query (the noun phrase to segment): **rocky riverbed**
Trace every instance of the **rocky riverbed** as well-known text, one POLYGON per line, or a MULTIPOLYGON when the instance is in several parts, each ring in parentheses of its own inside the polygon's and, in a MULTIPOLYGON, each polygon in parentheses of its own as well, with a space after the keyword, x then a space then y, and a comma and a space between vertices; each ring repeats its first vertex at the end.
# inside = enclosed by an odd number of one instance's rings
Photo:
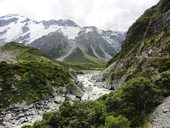
POLYGON ((79 82, 80 80, 83 83, 84 87, 84 92, 85 90, 83 97, 80 99, 85 100, 95 100, 104 94, 107 94, 111 91, 105 88, 103 88, 103 84, 102 82, 98 82, 95 80, 96 76, 101 72, 99 71, 84 71, 84 74, 82 74, 78 75, 79 82))
MULTIPOLYGON (((22 125, 27 124, 33 124, 36 120, 40 120, 41 119, 43 114, 46 112, 57 110, 61 103, 67 100, 71 101, 80 98, 79 96, 78 98, 75 94, 57 95, 55 86, 54 89, 54 94, 41 101, 38 102, 27 106, 25 102, 16 104, 5 109, 1 109, 0 112, 0 128, 20 128, 22 125)), ((97 71, 84 71, 82 72, 84 73, 76 75, 73 71, 71 74, 74 80, 77 80, 77 82, 80 87, 81 84, 81 88, 83 92, 83 94, 81 97, 81 100, 94 100, 98 98, 104 94, 106 94, 110 92, 110 90, 101 87, 103 83, 99 82, 96 82, 95 79, 94 79, 97 74, 101 72, 97 71)), ((79 91, 78 94, 79 95, 80 95, 79 91)))

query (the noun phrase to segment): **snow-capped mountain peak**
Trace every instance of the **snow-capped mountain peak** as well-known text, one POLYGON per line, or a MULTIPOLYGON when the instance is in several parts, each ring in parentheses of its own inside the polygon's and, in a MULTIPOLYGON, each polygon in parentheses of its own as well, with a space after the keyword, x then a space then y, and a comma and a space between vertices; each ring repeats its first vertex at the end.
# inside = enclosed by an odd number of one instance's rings
POLYGON ((24 43, 29 44, 33 42, 35 40, 43 36, 55 31, 59 30, 63 31, 61 32, 70 39, 74 39, 77 35, 78 33, 81 29, 76 23, 70 20, 61 20, 63 19, 57 20, 42 21, 38 22, 25 17, 18 14, 10 14, 5 16, 0 17, 0 44, 4 44, 5 42, 16 41, 20 43, 24 43))
POLYGON ((71 54, 72 50, 76 48, 76 47, 80 47, 83 51, 90 48, 94 56, 97 55, 96 57, 101 56, 98 58, 102 58, 101 57, 105 59, 106 56, 110 58, 114 53, 112 52, 116 52, 120 51, 123 39, 124 39, 124 33, 114 32, 110 30, 109 31, 105 31, 94 26, 89 26, 81 27, 77 25, 74 21, 68 19, 50 20, 36 21, 21 15, 17 14, 11 14, 4 16, 0 17, 0 45, 1 45, 8 42, 14 41, 28 45, 34 43, 35 46, 39 48, 39 44, 44 44, 43 48, 45 49, 48 46, 44 43, 48 43, 51 42, 55 47, 56 45, 55 43, 63 42, 63 38, 64 39, 67 46, 65 51, 66 55, 63 56, 67 56, 71 54), (53 33, 52 35, 49 33, 53 33), (60 39, 55 39, 58 38, 60 39), (101 46, 96 46, 99 45, 101 46), (107 47, 108 49, 105 48, 107 47), (113 48, 108 48, 111 47, 113 48))
POLYGON ((94 26, 85 26, 85 28, 84 26, 78 34, 79 35, 91 32, 95 32, 101 35, 101 34, 105 31, 101 29, 94 26))

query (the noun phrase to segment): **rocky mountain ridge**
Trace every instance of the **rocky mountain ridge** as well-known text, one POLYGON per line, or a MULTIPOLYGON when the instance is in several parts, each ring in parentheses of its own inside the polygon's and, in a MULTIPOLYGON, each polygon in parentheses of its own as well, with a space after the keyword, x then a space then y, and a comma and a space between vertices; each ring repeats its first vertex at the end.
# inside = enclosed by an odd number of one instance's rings
POLYGON ((122 42, 126 36, 124 32, 105 31, 96 27, 92 26, 82 27, 79 26, 74 22, 70 20, 56 20, 42 21, 38 22, 30 19, 26 17, 18 15, 8 15, 0 17, 0 44, 2 45, 8 42, 14 41, 35 47, 45 52, 51 56, 59 60, 75 61, 72 57, 72 50, 79 48, 83 54, 82 58, 86 61, 90 63, 96 63, 96 59, 99 63, 101 61, 105 62, 111 59, 116 53, 120 51, 122 46, 122 42), (61 49, 61 45, 66 45, 61 49), (59 48, 61 50, 59 54, 58 52, 59 48), (51 35, 55 33, 55 37, 51 35), (50 46, 54 46, 53 48, 50 46), (101 43, 103 46, 102 48, 101 43))

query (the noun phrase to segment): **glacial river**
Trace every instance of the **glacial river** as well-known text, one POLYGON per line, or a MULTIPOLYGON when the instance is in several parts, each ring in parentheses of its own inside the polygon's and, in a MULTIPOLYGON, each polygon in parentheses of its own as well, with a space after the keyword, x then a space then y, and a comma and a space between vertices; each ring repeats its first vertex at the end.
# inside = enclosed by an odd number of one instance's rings
MULTIPOLYGON (((28 105, 21 105, 16 107, 18 108, 14 111, 10 110, 12 109, 6 110, 4 112, 4 118, 2 119, 6 120, 6 124, 4 128, 19 128, 24 125, 27 124, 33 124, 36 120, 40 120, 41 119, 43 114, 46 112, 57 110, 59 106, 65 99, 64 97, 60 96, 55 96, 54 98, 48 99, 40 103, 35 105, 31 105, 27 106, 28 105), (17 114, 16 112, 17 110, 17 114), (18 112, 19 111, 21 112, 18 112)), ((85 73, 81 74, 78 74, 77 76, 79 81, 82 82, 84 87, 83 86, 84 93, 83 97, 80 99, 85 100, 95 100, 101 96, 110 92, 110 90, 103 88, 102 85, 104 83, 98 82, 96 82, 95 78, 100 71, 82 71, 85 73)), ((75 97, 73 96, 72 96, 73 98, 75 97)), ((3 126, 1 127, 3 128, 3 126)))

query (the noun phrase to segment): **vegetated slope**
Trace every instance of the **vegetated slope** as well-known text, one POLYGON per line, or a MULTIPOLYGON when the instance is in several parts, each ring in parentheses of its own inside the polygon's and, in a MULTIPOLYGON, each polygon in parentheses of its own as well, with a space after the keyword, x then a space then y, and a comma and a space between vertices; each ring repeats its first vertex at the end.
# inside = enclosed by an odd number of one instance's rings
MULTIPOLYGON (((170 52, 169 45, 170 44, 169 15, 170 14, 169 7, 170 3, 169 0, 161 0, 157 5, 151 8, 144 13, 130 28, 127 34, 127 38, 125 42, 123 50, 114 58, 110 61, 109 66, 102 74, 103 80, 107 80, 112 87, 116 89, 116 90, 108 95, 102 97, 96 101, 92 102, 75 102, 72 104, 68 103, 64 103, 59 109, 59 110, 53 113, 49 113, 45 114, 42 120, 37 122, 32 126, 24 126, 24 128, 39 128, 48 127, 53 128, 57 127, 64 128, 68 127, 71 128, 85 128, 83 127, 90 128, 115 128, 144 127, 144 125, 148 120, 148 115, 162 102, 164 98, 170 95, 170 90, 169 86, 170 80, 170 61, 169 56, 170 52), (100 106, 100 109, 97 107, 100 106)), ((168 124, 164 126, 169 127, 168 124)))
POLYGON ((20 44, 15 42, 11 42, 5 45, 0 47, 0 61, 5 61, 9 63, 15 63, 27 61, 42 62, 40 61, 45 62, 52 62, 50 63, 54 62, 54 60, 46 54, 39 50, 31 47, 24 46, 24 44, 20 44))
POLYGON ((56 87, 59 89, 60 87, 64 87, 69 88, 69 93, 71 93, 71 88, 75 86, 74 82, 71 78, 68 72, 63 66, 59 65, 56 61, 49 57, 44 53, 36 49, 29 47, 24 46, 23 44, 20 44, 13 42, 0 47, 0 53, 4 55, 1 56, 10 56, 8 57, 1 57, 0 60, 0 98, 0 108, 9 106, 18 102, 20 103, 24 101, 29 104, 40 100, 48 96, 54 92, 52 91, 54 91, 52 87, 56 87))
MULTIPOLYGON (((131 127, 143 126, 144 123, 147 122, 148 116, 154 109, 157 105, 161 103, 162 98, 166 97, 170 95, 170 90, 169 86, 170 78, 169 80, 170 70, 170 8, 170 2, 167 0, 161 0, 157 5, 149 9, 129 28, 126 39, 124 43, 122 51, 108 63, 108 66, 99 77, 100 78, 107 83, 106 88, 118 89, 105 98, 105 103, 108 111, 114 115, 123 115, 131 121, 131 127)), ((159 126, 159 123, 156 123, 155 127, 169 127, 168 123, 163 125, 164 126, 159 126)), ((153 124, 154 120, 150 120, 153 124)), ((168 117, 166 120, 170 120, 168 117)))
POLYGON ((170 31, 169 29, 170 23, 169 19, 170 15, 169 6, 169 2, 165 0, 161 0, 159 4, 147 10, 129 29, 127 35, 126 39, 124 43, 122 51, 118 54, 112 60, 108 62, 108 67, 103 72, 102 76, 101 76, 103 80, 108 82, 108 86, 112 86, 115 88, 119 86, 124 82, 136 75, 142 72, 147 72, 149 71, 155 74, 165 71, 169 69, 169 57, 170 51, 169 47, 170 43, 170 31))

